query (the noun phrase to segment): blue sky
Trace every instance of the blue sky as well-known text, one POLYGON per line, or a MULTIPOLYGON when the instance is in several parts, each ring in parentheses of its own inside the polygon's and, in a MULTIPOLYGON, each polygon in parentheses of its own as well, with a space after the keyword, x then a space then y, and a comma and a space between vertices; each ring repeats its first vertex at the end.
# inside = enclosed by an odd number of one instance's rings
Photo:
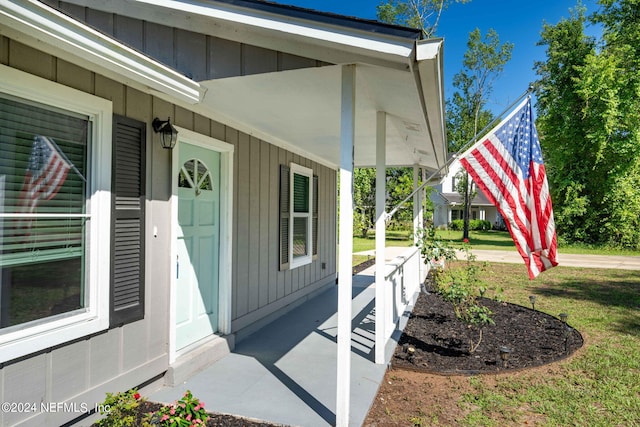
MULTIPOLYGON (((502 111, 527 89, 529 83, 537 79, 533 67, 534 61, 545 59, 545 47, 535 45, 540 39, 540 32, 544 22, 554 24, 569 16, 569 9, 575 7, 577 0, 539 0, 535 2, 516 0, 473 0, 465 4, 454 4, 443 12, 437 35, 444 38, 445 95, 448 100, 453 93, 453 76, 460 70, 469 33, 478 27, 483 35, 491 28, 496 30, 502 42, 508 41, 514 44, 512 58, 499 79, 494 82, 493 91, 488 107, 497 115, 502 111)), ((381 0, 275 0, 276 2, 367 19, 376 19, 376 7, 381 0)), ((597 10, 596 0, 583 0, 583 4, 587 7, 587 14, 597 10)))

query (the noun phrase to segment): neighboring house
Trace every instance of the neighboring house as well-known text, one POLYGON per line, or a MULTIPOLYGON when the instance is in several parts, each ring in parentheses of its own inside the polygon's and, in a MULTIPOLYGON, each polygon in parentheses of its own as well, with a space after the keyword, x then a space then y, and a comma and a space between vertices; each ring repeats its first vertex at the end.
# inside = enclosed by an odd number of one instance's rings
MULTIPOLYGON (((454 220, 463 219, 463 212, 464 208, 462 196, 456 189, 456 182, 458 178, 458 174, 463 170, 458 160, 453 160, 448 169, 448 173, 438 184, 434 186, 430 198, 434 205, 433 222, 435 227, 446 227, 454 220)), ((488 199, 484 193, 472 183, 476 195, 472 200, 470 214, 469 218, 489 221, 493 227, 501 228, 504 227, 504 222, 501 217, 496 208, 488 199)))
MULTIPOLYGON (((167 383, 177 383, 216 360, 246 336, 299 303, 336 284, 337 269, 337 172, 349 177, 350 167, 380 164, 375 142, 387 150, 382 165, 439 168, 445 160, 441 40, 421 40, 421 31, 253 0, 206 1, 80 0, 62 1, 2 0, 0 10, 0 401, 62 404, 68 410, 0 411, 1 425, 62 425, 84 414, 86 402, 101 402, 107 392, 123 391, 163 376, 167 383), (178 129, 175 149, 163 149, 152 122, 167 119, 178 129)), ((342 219, 351 214, 348 203, 340 213, 342 219)))

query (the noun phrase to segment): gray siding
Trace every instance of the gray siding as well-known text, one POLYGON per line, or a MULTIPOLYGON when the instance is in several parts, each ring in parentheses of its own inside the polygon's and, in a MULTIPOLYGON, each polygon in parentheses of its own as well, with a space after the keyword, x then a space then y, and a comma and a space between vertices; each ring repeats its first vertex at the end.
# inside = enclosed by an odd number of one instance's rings
POLYGON ((98 29, 153 57, 159 61, 179 71, 196 81, 311 67, 327 65, 321 61, 240 43, 128 17, 95 10, 59 1, 47 0, 45 2, 98 29))
POLYGON ((233 312, 234 332, 269 313, 268 307, 282 299, 296 294, 303 295, 315 286, 325 284, 335 278, 336 236, 335 222, 336 214, 336 171, 305 158, 242 133, 236 138, 234 132, 228 142, 235 144, 235 169, 237 175, 234 196, 234 204, 237 208, 234 213, 233 312), (311 264, 292 270, 278 271, 278 228, 279 212, 278 208, 279 166, 292 162, 312 169, 319 178, 319 235, 318 259, 311 264))
MULTIPOLYGON (((122 391, 140 384, 163 373, 168 367, 168 319, 170 276, 166 249, 170 247, 171 207, 171 152, 160 148, 150 124, 154 117, 171 117, 176 125, 235 145, 234 164, 232 286, 233 304, 232 311, 234 332, 262 319, 333 281, 336 271, 336 175, 335 171, 215 121, 4 37, 0 36, 0 63, 112 101, 114 113, 130 117, 148 123, 147 140, 146 270, 145 319, 5 365, 0 368, 0 398, 4 401, 27 402, 72 402, 92 404, 103 400, 106 392, 122 391), (278 271, 278 191, 279 165, 294 162, 313 169, 319 177, 319 257, 311 264, 294 270, 278 271), (157 237, 151 237, 154 225, 160 230, 157 237)), ((254 54, 264 58, 271 66, 305 66, 311 64, 308 60, 289 56, 207 38, 194 45, 207 61, 192 61, 198 67, 193 76, 201 76, 203 66, 209 74, 235 73, 239 69, 248 73, 266 69, 257 61, 247 59, 254 54), (212 63, 212 59, 220 50, 235 58, 236 62, 212 63)), ((78 8, 75 12, 84 14, 95 23, 134 43, 142 43, 153 49, 145 40, 150 33, 167 34, 160 26, 130 22, 124 27, 122 18, 78 8)), ((45 414, 26 422, 30 425, 61 425, 78 414, 60 412, 45 414)), ((0 414, 0 425, 11 425, 34 414, 0 414)), ((167 38, 181 44, 190 34, 176 35, 167 38)), ((185 61, 174 55, 170 61, 185 61)))

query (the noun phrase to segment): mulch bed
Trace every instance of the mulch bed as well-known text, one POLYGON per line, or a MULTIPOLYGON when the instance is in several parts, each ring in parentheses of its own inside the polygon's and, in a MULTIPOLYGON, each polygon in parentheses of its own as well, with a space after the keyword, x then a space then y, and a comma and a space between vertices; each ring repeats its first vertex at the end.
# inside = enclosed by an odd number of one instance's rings
POLYGON ((456 318, 452 305, 444 301, 438 294, 422 292, 419 297, 393 356, 392 367, 444 374, 474 374, 504 372, 523 369, 547 364, 567 357, 583 345, 583 337, 578 331, 552 316, 523 306, 481 298, 480 303, 492 311, 495 324, 483 327, 483 339, 474 354, 469 353, 469 336, 477 340, 477 333, 470 330, 463 322, 456 318), (506 366, 501 358, 500 349, 503 345, 511 350, 506 366))
MULTIPOLYGON (((206 424, 207 427, 284 427, 279 424, 274 424, 258 420, 254 420, 232 415, 215 413, 208 413, 209 417, 206 424)), ((138 418, 138 425, 142 425, 143 416, 148 413, 158 411, 162 406, 162 404, 154 402, 145 401, 140 404, 138 418)))
POLYGON ((353 273, 354 275, 359 273, 371 266, 375 265, 375 257, 372 257, 367 260, 355 266, 353 266, 353 273))

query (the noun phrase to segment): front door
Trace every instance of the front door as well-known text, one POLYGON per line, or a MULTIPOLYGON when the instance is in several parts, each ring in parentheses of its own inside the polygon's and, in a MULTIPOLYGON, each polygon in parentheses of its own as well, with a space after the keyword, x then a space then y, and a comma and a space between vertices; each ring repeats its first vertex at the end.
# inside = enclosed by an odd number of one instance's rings
POLYGON ((220 212, 220 154, 209 149, 183 142, 179 145, 178 198, 178 216, 176 278, 176 349, 180 350, 199 340, 211 335, 218 330, 219 304, 219 239, 220 227, 219 222, 220 212))

